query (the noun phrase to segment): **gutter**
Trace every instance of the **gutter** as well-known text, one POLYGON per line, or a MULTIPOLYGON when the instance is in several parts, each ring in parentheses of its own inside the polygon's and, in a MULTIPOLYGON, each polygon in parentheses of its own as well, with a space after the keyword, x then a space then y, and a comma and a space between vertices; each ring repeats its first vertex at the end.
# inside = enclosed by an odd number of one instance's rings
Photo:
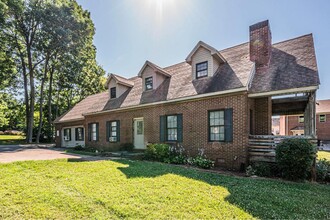
POLYGON ((320 86, 310 86, 308 87, 295 88, 291 89, 281 90, 267 92, 259 93, 248 94, 248 97, 252 98, 255 97, 263 97, 279 95, 283 95, 293 93, 299 93, 312 91, 316 91, 319 87, 320 86))
POLYGON ((157 102, 139 105, 131 106, 115 109, 98 112, 94 112, 88 113, 83 114, 83 116, 96 115, 111 112, 127 110, 141 108, 153 106, 157 105, 173 103, 178 102, 191 100, 215 96, 241 92, 247 91, 245 86, 240 88, 234 89, 216 92, 203 94, 185 97, 171 100, 157 102))
POLYGON ((53 122, 54 124, 58 124, 72 122, 81 121, 86 119, 84 117, 80 117, 82 118, 68 120, 62 121, 53 122))

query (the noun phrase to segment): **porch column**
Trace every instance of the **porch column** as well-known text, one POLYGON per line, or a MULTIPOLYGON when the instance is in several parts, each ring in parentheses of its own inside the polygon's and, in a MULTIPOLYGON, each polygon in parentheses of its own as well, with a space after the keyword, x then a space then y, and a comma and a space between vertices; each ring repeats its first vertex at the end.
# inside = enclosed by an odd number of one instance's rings
POLYGON ((316 94, 315 92, 311 92, 309 96, 308 102, 305 109, 304 116, 304 134, 307 135, 311 136, 316 137, 316 94))

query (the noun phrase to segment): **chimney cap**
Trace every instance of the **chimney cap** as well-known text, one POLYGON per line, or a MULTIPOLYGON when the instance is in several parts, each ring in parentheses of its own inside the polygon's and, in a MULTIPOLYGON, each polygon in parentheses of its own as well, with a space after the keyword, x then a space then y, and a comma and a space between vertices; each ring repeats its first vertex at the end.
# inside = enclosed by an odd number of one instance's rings
POLYGON ((255 31, 253 30, 259 29, 264 27, 269 26, 269 21, 267 20, 263 21, 262 21, 252 25, 249 27, 250 31, 255 31))

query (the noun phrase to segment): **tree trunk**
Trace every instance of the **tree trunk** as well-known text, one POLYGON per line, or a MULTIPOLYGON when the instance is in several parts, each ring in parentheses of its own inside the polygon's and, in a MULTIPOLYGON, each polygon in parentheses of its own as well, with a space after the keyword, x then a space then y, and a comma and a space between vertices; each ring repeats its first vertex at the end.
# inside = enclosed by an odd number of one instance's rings
POLYGON ((28 62, 29 71, 30 89, 30 107, 28 119, 29 120, 27 130, 27 137, 28 143, 32 143, 33 139, 33 133, 34 117, 34 113, 35 95, 34 76, 34 68, 32 63, 31 46, 28 42, 27 44, 27 48, 28 62))
POLYGON ((52 106, 51 108, 52 100, 52 89, 53 77, 54 69, 55 69, 53 65, 50 73, 49 85, 48 94, 48 127, 49 125, 48 130, 49 134, 48 138, 50 139, 53 135, 52 117, 52 106))
MULTIPOLYGON (((24 60, 24 59, 21 55, 22 68, 22 72, 24 84, 24 94, 25 108, 26 124, 26 128, 27 130, 28 129, 29 123, 29 103, 28 86, 28 81, 26 71, 26 66, 24 60)), ((26 137, 26 142, 28 142, 28 134, 26 137)))
POLYGON ((44 88, 44 84, 46 80, 47 75, 48 57, 47 57, 45 61, 44 75, 42 79, 40 91, 40 95, 39 110, 39 121, 38 130, 36 138, 36 143, 39 143, 40 141, 41 130, 43 125, 42 121, 43 113, 43 102, 44 88))

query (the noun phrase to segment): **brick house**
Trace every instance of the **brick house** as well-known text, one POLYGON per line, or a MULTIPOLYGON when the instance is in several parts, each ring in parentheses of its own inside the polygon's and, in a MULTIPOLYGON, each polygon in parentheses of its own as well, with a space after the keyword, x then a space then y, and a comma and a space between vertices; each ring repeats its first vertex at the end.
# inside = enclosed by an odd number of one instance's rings
MULTIPOLYGON (((330 100, 318 100, 316 103, 316 133, 317 139, 322 141, 325 142, 330 142, 330 100)), ((301 115, 286 115, 280 116, 280 135, 304 135, 304 115, 300 114, 301 115)))
MULTIPOLYGON (((271 134, 271 116, 275 113, 287 113, 287 111, 302 112, 312 115, 315 108, 315 92, 318 88, 319 80, 312 34, 306 35, 278 43, 272 44, 269 20, 250 26, 250 41, 245 43, 219 51, 211 46, 201 41, 191 51, 184 62, 163 68, 147 60, 137 75, 128 79, 114 74, 110 75, 107 81, 108 91, 89 96, 78 103, 69 111, 55 120, 57 146, 72 147, 77 144, 110 150, 118 149, 122 143, 133 143, 136 149, 145 149, 148 143, 159 143, 182 144, 189 155, 197 154, 199 148, 204 148, 207 156, 216 161, 216 165, 232 169, 238 169, 248 163, 248 151, 249 135, 260 135, 271 134), (304 93, 308 100, 280 99, 273 99, 272 97, 298 93, 304 93), (297 102, 296 109, 287 105, 297 102)), ((310 120, 305 121, 309 134, 314 135, 313 116, 310 120)))

